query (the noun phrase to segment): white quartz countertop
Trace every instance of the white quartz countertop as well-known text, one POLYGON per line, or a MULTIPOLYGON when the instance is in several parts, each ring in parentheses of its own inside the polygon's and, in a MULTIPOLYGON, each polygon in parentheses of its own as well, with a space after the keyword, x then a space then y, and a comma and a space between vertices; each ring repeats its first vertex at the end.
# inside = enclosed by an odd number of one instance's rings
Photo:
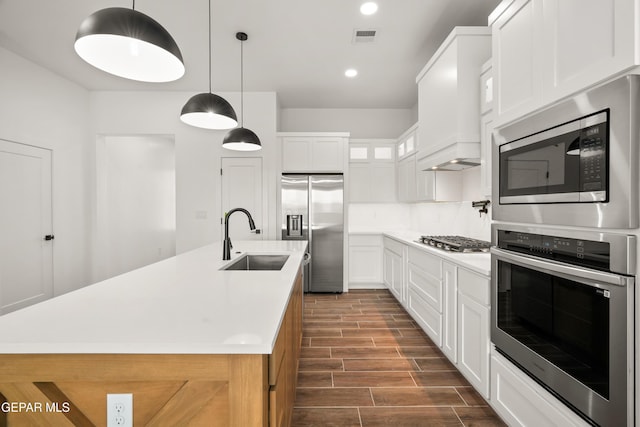
POLYGON ((232 259, 243 253, 273 253, 290 255, 281 271, 223 271, 219 269, 231 261, 222 261, 222 243, 216 243, 158 262, 0 317, 0 353, 62 353, 227 354, 270 354, 272 349, 307 246, 307 241, 234 241, 232 259))
POLYGON ((419 237, 425 234, 418 231, 410 230, 397 230, 375 231, 358 229, 353 231, 349 230, 349 234, 360 235, 364 235, 381 234, 408 245, 430 253, 480 274, 487 276, 491 276, 491 259, 489 252, 471 253, 461 253, 446 251, 416 242, 419 237))

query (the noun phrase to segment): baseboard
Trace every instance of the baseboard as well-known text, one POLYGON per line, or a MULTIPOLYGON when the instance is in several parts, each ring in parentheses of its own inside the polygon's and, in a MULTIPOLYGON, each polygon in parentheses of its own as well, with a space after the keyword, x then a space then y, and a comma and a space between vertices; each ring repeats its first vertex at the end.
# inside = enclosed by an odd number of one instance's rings
POLYGON ((354 283, 350 282, 348 285, 348 289, 350 290, 363 289, 387 289, 387 287, 383 284, 385 283, 379 283, 371 282, 373 283, 358 282, 354 283))

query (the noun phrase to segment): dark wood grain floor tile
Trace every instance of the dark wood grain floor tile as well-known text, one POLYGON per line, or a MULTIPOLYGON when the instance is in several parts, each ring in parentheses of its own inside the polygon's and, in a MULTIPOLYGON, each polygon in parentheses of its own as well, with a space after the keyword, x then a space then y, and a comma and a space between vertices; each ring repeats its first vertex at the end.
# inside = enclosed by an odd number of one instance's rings
POLYGON ((291 427, 359 427, 361 426, 358 408, 324 408, 320 409, 314 408, 294 408, 293 413, 291 427))
POLYGON ((349 407, 372 406, 373 402, 369 388, 298 388, 296 396, 296 401, 295 406, 300 407, 349 407))
POLYGON ((411 374, 418 386, 428 387, 429 386, 469 386, 468 382, 460 372, 456 371, 433 371, 429 372, 412 372, 411 374))
POLYGON ((457 392, 455 388, 441 387, 418 387, 410 388, 372 388, 371 391, 376 406, 465 406, 465 403, 457 392))
POLYGON ((401 357, 400 355, 395 347, 377 347, 373 348, 361 347, 357 348, 347 347, 337 347, 331 349, 331 356, 335 358, 350 359, 379 358, 390 358, 392 359, 401 357))
POLYGON ((457 386, 456 389, 462 397, 468 406, 488 406, 488 404, 484 398, 471 386, 463 387, 457 386))
POLYGON ((298 380, 297 387, 322 387, 329 388, 333 386, 332 372, 298 372, 298 380))
POLYGON ((342 337, 342 329, 320 328, 305 328, 303 332, 303 337, 342 337))
POLYGON ((391 426, 402 427, 429 427, 452 426, 462 426, 459 419, 451 408, 447 407, 442 408, 430 407, 414 407, 410 408, 406 407, 399 408, 381 407, 373 407, 369 408, 361 408, 360 413, 363 427, 387 427, 391 426))
POLYGON ((396 329, 383 329, 379 328, 367 329, 358 328, 356 329, 342 329, 342 336, 347 337, 376 337, 380 338, 389 337, 400 337, 400 332, 396 329))
POLYGON ((347 321, 359 321, 357 322, 366 321, 393 321, 395 320, 392 314, 350 314, 342 314, 342 320, 347 321))
POLYGON ((352 321, 348 322, 340 321, 308 321, 304 323, 304 327, 313 329, 318 328, 327 328, 331 329, 340 328, 358 328, 358 322, 352 321))
POLYGON ((391 319, 386 320, 371 321, 363 320, 357 322, 360 328, 381 328, 404 329, 413 329, 417 327, 415 322, 411 321, 398 321, 391 319))
POLYGON ((311 341, 310 344, 311 347, 373 347, 374 343, 372 338, 359 338, 355 337, 343 338, 330 338, 319 337, 315 338, 310 338, 311 341))
POLYGON ((405 337, 381 338, 377 337, 373 339, 376 346, 393 346, 397 347, 404 346, 409 346, 413 347, 418 346, 427 346, 432 345, 430 341, 420 337, 405 337))
POLYGON ((302 347, 301 352, 300 358, 331 358, 331 349, 324 347, 302 347))
POLYGON ((431 346, 411 347, 404 346, 397 348, 398 353, 403 357, 415 358, 436 357, 442 357, 443 355, 439 349, 435 346, 431 346))
POLYGON ((334 387, 409 387, 416 386, 409 372, 335 372, 333 375, 334 387))
POLYGON ((505 427, 507 426, 490 407, 455 407, 453 409, 463 423, 465 427, 505 427))
POLYGON ((456 370, 455 366, 444 357, 434 357, 430 358, 415 358, 415 362, 422 371, 444 371, 442 370, 454 371, 456 370))
POLYGON ((404 328, 406 329, 401 329, 400 332, 403 337, 421 337, 425 339, 427 339, 428 338, 426 334, 420 329, 415 328, 411 329, 408 329, 404 328))
POLYGON ((345 371, 407 371, 418 370, 412 359, 395 358, 397 359, 344 359, 343 362, 345 371))
POLYGON ((299 372, 310 371, 343 371, 343 363, 342 359, 321 358, 317 359, 299 359, 299 372))

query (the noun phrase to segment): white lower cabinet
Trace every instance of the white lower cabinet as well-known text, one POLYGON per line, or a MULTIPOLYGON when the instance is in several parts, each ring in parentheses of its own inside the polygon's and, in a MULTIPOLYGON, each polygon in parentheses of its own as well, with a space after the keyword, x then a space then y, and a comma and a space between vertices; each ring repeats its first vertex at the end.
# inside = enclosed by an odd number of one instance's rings
POLYGON ((458 271, 458 300, 457 305, 458 335, 458 367, 461 372, 483 397, 490 399, 490 378, 489 374, 490 364, 490 281, 488 277, 476 274, 461 268, 458 271))
POLYGON ((406 245, 392 239, 384 237, 383 242, 383 282, 396 298, 400 302, 404 305, 406 301, 406 289, 404 277, 406 245))
POLYGON ((434 343, 440 347, 442 346, 442 316, 425 298, 423 293, 409 282, 407 308, 409 313, 413 318, 429 336, 434 343))
POLYGON ((456 364, 458 361, 457 349, 458 323, 457 315, 458 309, 458 301, 457 266, 447 262, 443 262, 443 279, 442 283, 443 291, 443 335, 442 350, 452 363, 456 364))
POLYGON ((491 404, 494 409, 509 426, 544 426, 555 427, 588 426, 583 420, 528 377, 501 355, 494 351, 491 355, 491 404))
POLYGON ((383 257, 382 238, 379 233, 369 235, 349 235, 349 288, 356 288, 360 285, 365 285, 368 287, 380 287, 383 282, 383 257))

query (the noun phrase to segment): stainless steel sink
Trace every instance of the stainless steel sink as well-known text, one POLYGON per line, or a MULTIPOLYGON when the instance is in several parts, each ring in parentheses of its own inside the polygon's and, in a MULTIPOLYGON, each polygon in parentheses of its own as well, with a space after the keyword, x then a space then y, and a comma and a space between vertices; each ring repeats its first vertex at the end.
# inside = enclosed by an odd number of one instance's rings
POLYGON ((264 255, 248 254, 242 256, 228 265, 222 268, 222 270, 243 270, 247 271, 260 270, 281 270, 288 259, 290 255, 264 255))

